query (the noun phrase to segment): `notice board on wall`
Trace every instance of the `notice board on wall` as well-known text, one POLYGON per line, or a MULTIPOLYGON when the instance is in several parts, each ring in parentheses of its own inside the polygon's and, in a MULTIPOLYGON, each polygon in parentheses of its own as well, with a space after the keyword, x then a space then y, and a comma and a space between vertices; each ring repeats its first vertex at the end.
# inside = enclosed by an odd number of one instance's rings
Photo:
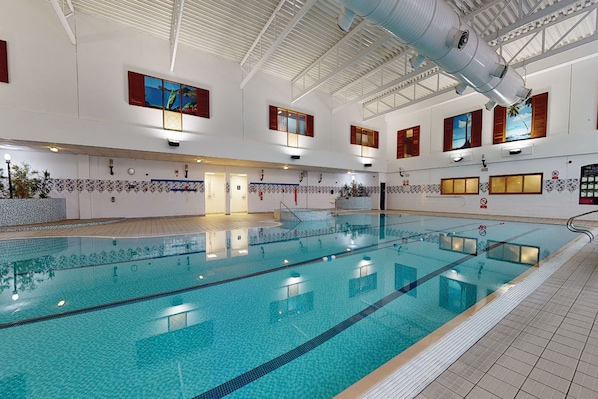
POLYGON ((589 165, 581 166, 580 191, 579 204, 583 204, 598 205, 598 164, 593 164, 589 165))

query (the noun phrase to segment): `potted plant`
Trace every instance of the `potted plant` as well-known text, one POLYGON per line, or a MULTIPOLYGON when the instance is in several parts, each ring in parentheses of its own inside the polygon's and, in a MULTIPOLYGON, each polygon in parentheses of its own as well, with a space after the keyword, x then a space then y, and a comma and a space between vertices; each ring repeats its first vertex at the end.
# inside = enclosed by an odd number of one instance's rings
POLYGON ((24 162, 20 165, 12 164, 7 172, 10 173, 10 188, 8 182, 8 177, 4 169, 0 169, 0 211, 0 226, 7 226, 42 223, 66 219, 66 200, 62 198, 49 198, 50 186, 50 173, 46 170, 42 172, 32 169, 30 165, 24 162))
MULTIPOLYGON (((30 165, 24 162, 20 166, 16 164, 12 165, 10 170, 11 176, 11 182, 13 194, 13 198, 21 199, 42 198, 49 198, 49 189, 50 173, 46 170, 41 173, 32 169, 30 165)), ((3 197, 7 198, 8 187, 4 187, 0 186, 3 197)), ((0 176, 4 179, 3 169, 0 169, 0 176)))

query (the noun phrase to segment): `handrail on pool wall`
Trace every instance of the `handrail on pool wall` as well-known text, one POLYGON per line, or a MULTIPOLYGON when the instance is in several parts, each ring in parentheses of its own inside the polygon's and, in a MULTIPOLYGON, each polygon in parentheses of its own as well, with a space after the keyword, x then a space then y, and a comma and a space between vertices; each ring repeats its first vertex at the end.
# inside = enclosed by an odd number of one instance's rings
POLYGON ((280 206, 279 206, 281 209, 283 205, 292 215, 296 217, 299 222, 303 221, 298 217, 296 213, 291 210, 283 201, 280 201, 280 206))
POLYGON ((589 212, 588 212, 577 215, 570 218, 568 220, 566 225, 568 229, 569 230, 576 233, 581 233, 587 235, 589 238, 590 242, 594 240, 594 235, 589 229, 582 227, 578 227, 573 224, 576 218, 594 213, 598 212, 598 210, 594 210, 589 212))

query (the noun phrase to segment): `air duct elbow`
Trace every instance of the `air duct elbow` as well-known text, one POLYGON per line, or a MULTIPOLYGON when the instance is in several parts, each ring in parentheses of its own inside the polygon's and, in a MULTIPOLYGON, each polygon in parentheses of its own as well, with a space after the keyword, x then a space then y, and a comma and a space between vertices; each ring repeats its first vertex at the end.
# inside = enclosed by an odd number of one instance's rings
POLYGON ((485 104, 485 109, 489 111, 493 110, 496 107, 497 103, 495 101, 491 100, 485 104))
POLYGON ((515 94, 519 97, 524 101, 525 101, 530 97, 532 93, 532 89, 526 88, 527 87, 523 87, 515 94))
POLYGON ((460 84, 456 86, 455 90, 458 95, 462 95, 464 93, 468 86, 466 83, 460 83, 460 84))
POLYGON ((508 67, 508 65, 503 63, 498 63, 494 69, 490 71, 490 75, 497 78, 502 79, 505 75, 507 71, 508 67))
POLYGON ((337 23, 340 29, 345 32, 349 32, 352 23, 355 15, 353 12, 345 7, 342 7, 341 12, 338 17, 337 19, 337 23))
POLYGON ((416 54, 415 56, 411 57, 409 61, 412 68, 416 70, 416 69, 420 68, 420 67, 425 60, 425 58, 424 56, 420 54, 416 54))

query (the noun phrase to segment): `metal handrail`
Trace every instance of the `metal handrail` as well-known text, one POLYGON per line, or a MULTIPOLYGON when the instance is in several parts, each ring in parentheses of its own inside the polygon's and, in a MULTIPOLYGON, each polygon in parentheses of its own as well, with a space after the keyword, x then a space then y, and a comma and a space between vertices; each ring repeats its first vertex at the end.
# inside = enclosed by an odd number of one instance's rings
POLYGON ((589 238, 590 242, 594 240, 595 238, 593 233, 588 229, 587 228, 574 226, 574 220, 579 217, 587 215, 598 212, 598 210, 595 210, 588 212, 577 215, 570 218, 568 220, 566 225, 568 229, 569 230, 576 233, 581 233, 587 235, 589 238))
POLYGON ((280 201, 280 205, 279 207, 280 211, 283 205, 300 223, 302 221, 301 218, 298 217, 297 214, 292 211, 284 202, 280 201))

